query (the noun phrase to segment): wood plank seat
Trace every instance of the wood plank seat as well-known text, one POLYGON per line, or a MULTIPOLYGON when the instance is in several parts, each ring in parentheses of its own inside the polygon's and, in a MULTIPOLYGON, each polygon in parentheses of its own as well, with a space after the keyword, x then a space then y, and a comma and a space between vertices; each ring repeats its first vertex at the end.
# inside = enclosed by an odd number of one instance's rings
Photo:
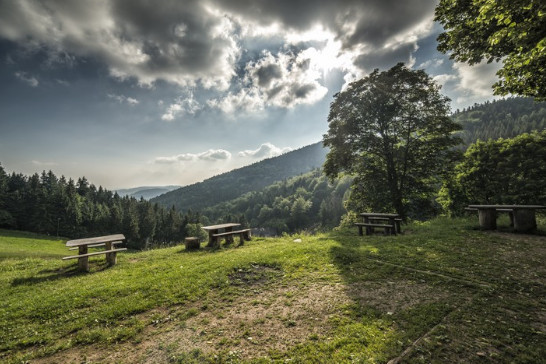
POLYGON ((384 233, 385 235, 392 234, 390 233, 396 234, 394 226, 389 224, 366 223, 356 223, 354 224, 358 226, 359 231, 359 235, 363 236, 363 227, 367 228, 366 229, 366 235, 370 235, 373 231, 373 228, 384 228, 384 233))
POLYGON ((115 253, 119 251, 125 251, 128 249, 126 248, 120 248, 116 249, 106 250, 101 251, 83 254, 76 255, 72 256, 63 257, 62 260, 73 259, 79 258, 92 256, 96 255, 105 254, 115 253))
MULTIPOLYGON (((394 221, 396 228, 396 233, 400 234, 401 232, 401 226, 402 218, 395 218, 394 221)), ((368 219, 371 221, 375 220, 378 221, 390 221, 390 219, 385 217, 369 217, 368 219)))
POLYGON ((242 245, 244 244, 244 240, 250 241, 251 239, 251 229, 240 229, 242 230, 237 230, 220 233, 214 234, 211 236, 215 239, 218 239, 224 237, 226 238, 226 243, 228 243, 232 242, 232 236, 235 235, 239 235, 240 239, 240 244, 238 245, 242 245))
MULTIPOLYGON (((99 243, 97 244, 87 245, 88 248, 92 248, 105 246, 107 244, 105 243, 99 243)), ((112 245, 121 244, 124 242, 120 241, 116 241, 111 243, 112 245)), ((72 247, 68 249, 71 250, 77 250, 80 248, 78 247, 72 247)))

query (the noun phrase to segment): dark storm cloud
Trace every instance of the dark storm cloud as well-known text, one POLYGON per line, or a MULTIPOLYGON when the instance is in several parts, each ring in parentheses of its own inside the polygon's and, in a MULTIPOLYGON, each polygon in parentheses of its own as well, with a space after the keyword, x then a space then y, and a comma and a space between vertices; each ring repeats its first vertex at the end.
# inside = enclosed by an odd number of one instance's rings
POLYGON ((274 64, 270 64, 259 68, 255 71, 255 75, 257 76, 258 80, 258 85, 262 87, 268 87, 274 79, 278 79, 282 77, 282 70, 278 65, 274 64))
POLYGON ((159 79, 187 86, 200 80, 204 87, 228 88, 239 50, 234 38, 233 23, 222 14, 217 14, 204 7, 203 2, 195 1, 164 1, 154 5, 147 1, 76 2, 48 0, 40 2, 28 0, 0 2, 0 37, 18 43, 27 48, 49 48, 53 54, 71 53, 79 56, 92 57, 106 63, 114 76, 122 78, 135 77, 140 83, 149 84, 159 79))
MULTIPOLYGON (((279 40, 295 33, 307 31, 318 26, 334 35, 341 43, 340 52, 350 52, 353 65, 362 71, 369 71, 378 65, 389 67, 399 61, 409 62, 417 41, 426 31, 424 24, 432 24, 432 16, 435 3, 428 0, 343 0, 339 1, 323 0, 196 0, 151 2, 147 0, 129 0, 107 1, 20 0, 0 2, 0 39, 6 39, 27 48, 48 49, 52 61, 85 57, 105 64, 113 76, 120 79, 132 78, 142 85, 152 85, 157 79, 184 86, 200 85, 206 88, 228 90, 236 78, 241 76, 246 64, 253 62, 264 49, 268 49, 276 55, 284 50, 268 48, 267 43, 278 44, 279 40), (278 26, 277 34, 262 35, 259 42, 244 40, 244 30, 273 24, 278 26), (259 44, 263 49, 241 49, 247 44, 259 44), (257 55, 252 59, 246 57, 251 54, 257 55)), ((268 89, 282 76, 294 71, 280 69, 278 65, 268 65, 256 70, 257 86, 268 89)), ((307 95, 309 85, 293 95, 307 95)))
POLYGON ((427 19, 431 20, 436 3, 429 0, 411 0, 406 1, 394 0, 340 0, 336 1, 326 0, 313 1, 303 0, 223 0, 216 3, 222 7, 257 23, 262 24, 280 23, 284 26, 296 30, 306 30, 317 24, 323 25, 335 33, 337 37, 343 41, 345 46, 350 48, 355 45, 365 43, 377 46, 381 45, 391 37, 408 32, 427 19))

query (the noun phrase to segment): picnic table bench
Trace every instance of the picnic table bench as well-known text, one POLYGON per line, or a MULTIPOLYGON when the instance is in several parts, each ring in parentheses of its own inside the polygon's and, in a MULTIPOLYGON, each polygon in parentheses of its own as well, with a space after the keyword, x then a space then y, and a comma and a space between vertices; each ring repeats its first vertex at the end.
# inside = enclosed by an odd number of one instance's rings
POLYGON ((480 227, 485 230, 493 230, 497 228, 496 218, 498 212, 508 212, 511 220, 511 226, 518 232, 530 232, 536 230, 537 226, 535 210, 540 209, 545 209, 546 206, 538 205, 468 205, 467 210, 473 211, 477 210, 479 219, 480 227))
POLYGON ((232 230, 236 227, 238 227, 242 224, 238 223, 226 223, 222 224, 201 227, 208 232, 209 238, 208 247, 219 247, 220 239, 225 238, 227 243, 233 242, 233 235, 240 235, 240 245, 244 244, 244 240, 251 240, 251 233, 250 229, 232 230))
POLYGON ((370 235, 374 232, 374 228, 384 228, 384 235, 395 235, 401 232, 400 224, 402 220, 398 214, 384 213, 377 213, 361 213, 360 216, 363 217, 364 221, 363 223, 355 223, 359 230, 359 235, 362 236, 363 234, 363 228, 366 228, 366 235, 370 235))
POLYGON ((117 261, 116 253, 122 251, 126 251, 128 248, 115 248, 115 245, 122 243, 125 238, 123 234, 116 234, 112 235, 87 238, 71 240, 66 242, 66 246, 71 250, 78 249, 78 254, 61 258, 64 260, 78 259, 78 266, 79 270, 89 272, 89 265, 88 258, 91 256, 105 254, 108 265, 111 266, 115 265, 117 261), (88 253, 88 248, 102 247, 104 246, 105 250, 88 253))

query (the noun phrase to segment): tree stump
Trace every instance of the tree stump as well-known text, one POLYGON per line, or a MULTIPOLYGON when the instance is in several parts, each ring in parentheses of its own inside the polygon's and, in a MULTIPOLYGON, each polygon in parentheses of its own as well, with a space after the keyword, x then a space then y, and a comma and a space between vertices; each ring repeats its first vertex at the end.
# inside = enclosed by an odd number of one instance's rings
POLYGON ((188 250, 192 250, 199 249, 200 247, 200 242, 198 237, 186 237, 185 240, 185 249, 188 250))

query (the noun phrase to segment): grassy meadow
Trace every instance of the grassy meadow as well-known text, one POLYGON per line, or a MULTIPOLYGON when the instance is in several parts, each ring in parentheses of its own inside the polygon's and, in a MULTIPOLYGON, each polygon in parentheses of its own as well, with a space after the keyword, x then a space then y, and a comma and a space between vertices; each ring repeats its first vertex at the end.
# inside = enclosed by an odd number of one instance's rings
POLYGON ((343 229, 311 236, 303 235, 254 239, 243 246, 187 252, 183 246, 140 252, 118 253, 118 265, 106 267, 104 256, 90 258, 90 273, 78 273, 76 260, 62 261, 61 257, 69 253, 62 239, 0 229, 0 362, 13 363, 270 363, 540 363, 546 356, 546 221, 542 218, 536 235, 516 234, 507 231, 483 232, 477 229, 476 216, 466 219, 440 219, 403 226, 404 234, 396 236, 357 236, 357 229, 343 229))

